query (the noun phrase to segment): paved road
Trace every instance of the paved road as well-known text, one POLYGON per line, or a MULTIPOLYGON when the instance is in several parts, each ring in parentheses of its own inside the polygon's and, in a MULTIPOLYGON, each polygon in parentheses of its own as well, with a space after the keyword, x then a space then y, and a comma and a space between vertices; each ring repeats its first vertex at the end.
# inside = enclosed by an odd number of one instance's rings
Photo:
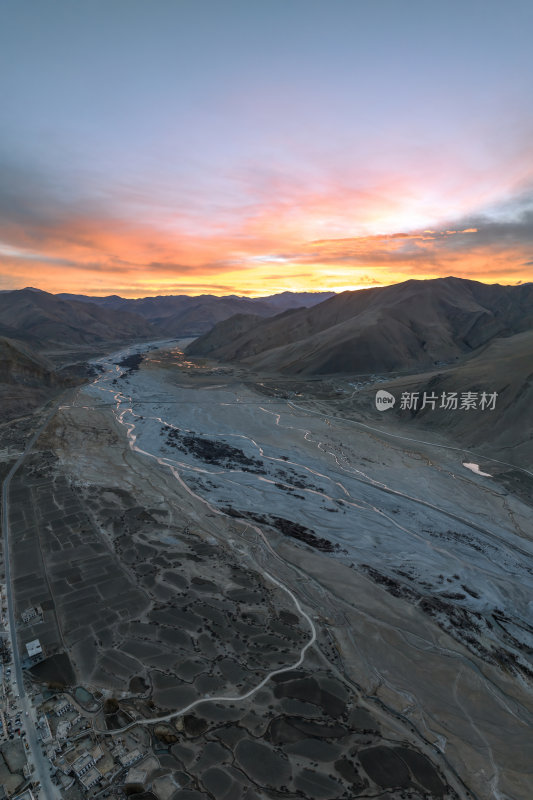
POLYGON ((8 630, 13 656, 14 675, 19 697, 18 704, 23 715, 31 759, 35 767, 34 779, 40 781, 42 791, 46 800, 60 800, 59 788, 53 785, 50 777, 49 762, 43 755, 37 734, 36 726, 31 701, 25 690, 20 656, 17 643, 11 573, 11 563, 9 545, 9 491, 12 478, 30 453, 36 442, 58 409, 59 402, 56 402, 51 410, 29 440, 24 451, 12 467, 5 479, 2 486, 2 525, 8 619, 8 630))

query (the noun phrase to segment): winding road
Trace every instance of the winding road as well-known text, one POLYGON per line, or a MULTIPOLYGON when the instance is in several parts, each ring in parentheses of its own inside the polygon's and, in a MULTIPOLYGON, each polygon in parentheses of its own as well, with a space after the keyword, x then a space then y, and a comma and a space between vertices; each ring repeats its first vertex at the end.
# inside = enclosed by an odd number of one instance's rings
MULTIPOLYGON (((303 663, 307 650, 315 643, 317 636, 316 628, 312 619, 304 610, 295 594, 284 584, 258 565, 259 572, 268 580, 276 585, 288 594, 300 615, 305 619, 309 627, 311 634, 310 638, 301 649, 299 657, 295 662, 283 667, 271 671, 256 685, 243 694, 231 696, 225 695, 212 696, 208 695, 166 715, 152 718, 143 718, 137 719, 118 729, 102 729, 93 727, 94 731, 102 735, 116 735, 121 734, 138 725, 150 725, 169 721, 181 716, 202 704, 209 702, 240 702, 252 696, 270 681, 272 677, 298 668, 303 663)), ((211 511, 217 514, 224 515, 221 511, 193 492, 183 481, 174 467, 163 459, 154 454, 140 448, 136 443, 136 437, 134 433, 135 425, 124 420, 124 414, 133 413, 131 407, 121 411, 121 404, 127 398, 119 392, 115 394, 117 420, 126 427, 129 445, 131 449, 156 461, 171 470, 174 475, 187 491, 209 507, 211 511)), ((261 537, 268 550, 277 558, 277 554, 273 551, 261 530, 255 526, 249 524, 243 519, 247 527, 252 527, 261 537)), ((110 377, 107 373, 95 380, 94 385, 110 377)), ((117 365, 116 370, 118 374, 122 374, 123 370, 117 365)), ((105 388, 102 390, 114 392, 113 390, 105 388)))
POLYGON ((199 705, 209 702, 240 702, 252 696, 270 681, 272 677, 291 671, 300 667, 304 660, 306 651, 313 645, 317 637, 316 628, 310 616, 304 611, 295 595, 289 588, 265 571, 261 570, 262 575, 283 590, 291 597, 298 611, 307 622, 311 631, 311 637, 302 648, 298 660, 290 665, 271 671, 255 686, 241 695, 231 696, 224 695, 216 696, 207 695, 192 702, 186 706, 167 715, 153 718, 142 718, 135 720, 120 728, 111 730, 94 728, 98 734, 114 735, 121 734, 138 725, 148 725, 166 722, 183 715, 199 705))

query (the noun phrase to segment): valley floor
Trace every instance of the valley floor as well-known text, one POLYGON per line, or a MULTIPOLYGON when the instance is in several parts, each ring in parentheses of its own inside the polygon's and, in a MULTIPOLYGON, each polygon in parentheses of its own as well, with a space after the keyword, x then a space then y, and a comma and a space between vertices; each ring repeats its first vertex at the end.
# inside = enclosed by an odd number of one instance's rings
POLYGON ((114 738, 122 728, 150 731, 138 739, 159 760, 152 785, 164 787, 156 797, 197 798, 344 797, 530 799, 532 781, 532 629, 533 549, 530 507, 492 480, 465 467, 462 453, 363 428, 324 412, 310 396, 285 398, 264 389, 262 378, 237 368, 187 362, 179 347, 148 351, 139 366, 135 347, 101 361, 101 375, 60 409, 33 459, 16 480, 14 513, 15 589, 19 611, 36 601, 40 575, 48 652, 67 652, 77 684, 120 702, 111 719, 102 706, 93 719, 94 736, 114 738), (40 542, 37 558, 32 537, 40 542))

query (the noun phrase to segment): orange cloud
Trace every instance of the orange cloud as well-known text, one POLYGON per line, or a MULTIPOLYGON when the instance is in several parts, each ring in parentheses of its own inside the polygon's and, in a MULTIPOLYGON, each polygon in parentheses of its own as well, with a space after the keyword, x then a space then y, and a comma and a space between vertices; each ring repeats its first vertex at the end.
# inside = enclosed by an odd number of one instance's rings
POLYGON ((93 294, 118 293, 128 297, 160 293, 267 294, 285 290, 341 289, 388 284, 414 276, 428 278, 451 274, 491 281, 532 280, 533 225, 528 213, 519 211, 505 223, 463 214, 439 227, 429 212, 423 220, 423 203, 404 178, 394 178, 365 190, 322 184, 314 192, 278 176, 265 184, 263 197, 230 213, 206 221, 184 211, 134 221, 111 215, 107 209, 56 206, 49 209, 44 202, 35 210, 30 203, 22 215, 10 214, 8 204, 0 222, 0 289, 33 285, 52 292, 66 291, 93 294))

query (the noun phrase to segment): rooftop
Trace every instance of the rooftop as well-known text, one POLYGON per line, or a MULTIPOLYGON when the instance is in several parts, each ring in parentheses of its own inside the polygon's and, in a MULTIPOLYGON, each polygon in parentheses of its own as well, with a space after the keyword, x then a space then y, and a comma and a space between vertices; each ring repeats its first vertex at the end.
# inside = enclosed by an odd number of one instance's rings
POLYGON ((26 643, 26 648, 29 656, 32 657, 42 654, 42 648, 39 639, 26 643))
POLYGON ((128 785, 135 784, 142 785, 146 782, 147 772, 143 769, 137 766, 131 768, 128 772, 125 780, 125 784, 128 785))

